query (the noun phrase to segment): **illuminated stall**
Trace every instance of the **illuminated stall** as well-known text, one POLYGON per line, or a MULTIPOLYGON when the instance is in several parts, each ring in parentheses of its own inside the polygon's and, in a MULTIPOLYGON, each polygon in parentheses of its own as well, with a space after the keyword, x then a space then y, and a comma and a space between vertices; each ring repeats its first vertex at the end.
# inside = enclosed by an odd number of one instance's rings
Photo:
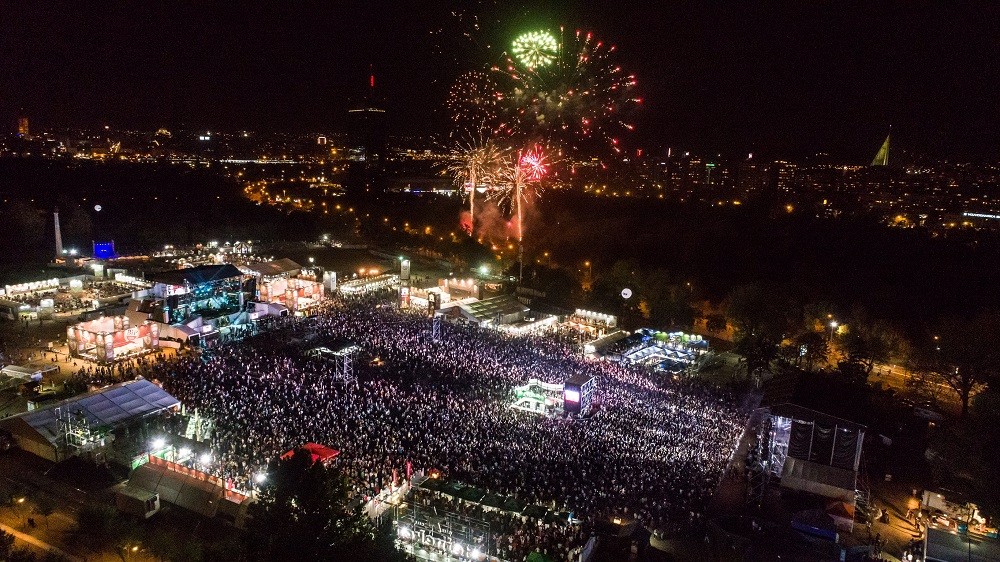
POLYGON ((282 304, 295 313, 307 311, 322 301, 324 294, 324 287, 321 283, 305 278, 294 277, 292 278, 278 278, 268 281, 261 282, 259 286, 259 299, 264 302, 282 304))
POLYGON ((154 322, 146 321, 132 326, 127 316, 108 316, 67 327, 67 344, 71 356, 84 358, 104 363, 109 363, 143 354, 159 348, 159 325, 154 322))
POLYGON ((277 260, 253 264, 244 267, 244 271, 256 277, 257 297, 261 302, 282 305, 295 314, 303 314, 320 303, 324 296, 324 286, 312 270, 306 269, 290 259, 285 258, 277 260))

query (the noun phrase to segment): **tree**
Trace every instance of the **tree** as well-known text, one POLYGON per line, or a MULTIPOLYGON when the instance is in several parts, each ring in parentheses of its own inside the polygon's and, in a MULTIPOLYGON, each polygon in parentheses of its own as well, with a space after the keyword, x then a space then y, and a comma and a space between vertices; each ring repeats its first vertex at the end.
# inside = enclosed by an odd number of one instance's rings
POLYGON ((922 400, 928 400, 936 405, 939 402, 943 392, 948 391, 948 386, 939 375, 932 370, 920 368, 911 362, 908 367, 912 375, 906 379, 905 386, 917 397, 922 400))
POLYGON ((47 221, 42 211, 24 200, 14 199, 0 206, 0 248, 5 247, 9 249, 23 251, 25 247, 36 248, 43 243, 47 221))
POLYGON ((717 333, 725 331, 728 326, 728 322, 725 316, 721 314, 709 314, 706 318, 706 329, 711 332, 717 333))
POLYGON ((24 548, 18 548, 12 550, 8 558, 4 559, 7 562, 36 562, 37 558, 33 551, 24 548))
POLYGON ((48 528, 48 517, 54 513, 55 509, 55 505, 49 497, 45 495, 40 495, 35 502, 35 509, 36 513, 44 517, 47 530, 48 528))
POLYGON ((202 557, 205 562, 224 562, 243 561, 248 559, 246 542, 241 535, 234 533, 226 536, 220 540, 216 540, 205 542, 202 557))
POLYGON ((961 404, 961 417, 967 417, 971 397, 997 377, 997 373, 1000 368, 1000 312, 988 311, 970 319, 965 319, 954 317, 945 319, 938 325, 934 339, 928 340, 922 350, 920 363, 938 376, 957 394, 961 404))
POLYGON ((34 553, 27 549, 21 548, 15 548, 15 538, 13 534, 0 530, 0 560, 7 562, 33 562, 37 559, 34 553))
POLYGON ((970 498, 988 518, 1000 515, 1000 488, 994 484, 1000 480, 1000 463, 996 462, 995 444, 1000 437, 1000 391, 989 387, 985 391, 976 394, 967 417, 947 422, 933 437, 928 447, 929 458, 937 480, 950 486, 966 482, 972 493, 970 498))
POLYGON ((5 531, 0 530, 0 560, 6 560, 9 558, 12 551, 14 548, 15 540, 15 536, 5 531))
POLYGON ((728 298, 727 316, 735 328, 735 346, 734 351, 744 358, 748 377, 757 378, 769 367, 772 360, 778 355, 779 347, 788 326, 787 317, 787 308, 783 306, 782 299, 772 291, 766 291, 755 285, 737 287, 728 298))
POLYGON ((805 362, 805 370, 812 371, 815 365, 824 363, 828 360, 829 350, 829 344, 828 340, 824 334, 816 331, 809 330, 799 334, 794 341, 799 351, 799 359, 805 362))
POLYGON ((91 552, 101 552, 111 549, 125 562, 129 549, 139 544, 139 530, 134 521, 120 514, 113 508, 106 506, 97 506, 89 505, 80 510, 77 516, 77 524, 74 533, 75 542, 91 552))
POLYGON ((154 527, 143 542, 146 549, 155 559, 163 561, 178 559, 177 553, 178 549, 178 543, 170 533, 160 527, 154 527))
POLYGON ((902 360, 902 356, 907 347, 905 340, 896 328, 884 320, 871 319, 862 308, 856 307, 846 327, 848 333, 843 337, 842 344, 846 359, 841 370, 865 382, 877 364, 886 363, 893 359, 902 360))
POLYGON ((644 305, 647 316, 654 326, 690 328, 694 319, 693 311, 687 300, 687 291, 681 290, 681 285, 674 281, 665 269, 659 268, 649 272, 640 279, 638 289, 641 305, 644 305))
POLYGON ((375 525, 361 512, 361 505, 350 509, 346 482, 340 473, 320 463, 314 463, 308 451, 298 450, 290 459, 274 459, 269 465, 266 479, 257 490, 257 501, 249 507, 251 519, 247 529, 253 557, 262 560, 285 560, 294 552, 294 560, 357 558, 358 552, 372 548, 376 534, 375 525))

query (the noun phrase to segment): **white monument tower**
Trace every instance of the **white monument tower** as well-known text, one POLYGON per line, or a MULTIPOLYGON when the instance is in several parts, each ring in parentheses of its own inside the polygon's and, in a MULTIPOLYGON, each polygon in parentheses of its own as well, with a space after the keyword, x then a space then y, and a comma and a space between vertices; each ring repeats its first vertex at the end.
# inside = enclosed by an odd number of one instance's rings
POLYGON ((62 242, 58 208, 56 207, 54 210, 54 226, 55 242, 56 258, 58 259, 63 256, 63 246, 62 242))

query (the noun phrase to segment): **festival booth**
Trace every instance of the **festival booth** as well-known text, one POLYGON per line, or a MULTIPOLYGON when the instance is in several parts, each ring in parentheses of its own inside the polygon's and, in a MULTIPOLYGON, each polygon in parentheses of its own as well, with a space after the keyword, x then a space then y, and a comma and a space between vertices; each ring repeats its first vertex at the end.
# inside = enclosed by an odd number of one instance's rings
POLYGON ((577 330, 584 332, 593 337, 600 338, 607 334, 617 327, 617 317, 613 315, 600 312, 593 311, 577 308, 566 320, 567 323, 577 330))
POLYGON ((259 286, 259 300, 269 303, 282 304, 294 313, 302 313, 316 306, 324 299, 324 287, 322 283, 309 279, 297 277, 277 278, 261 282, 259 286))
POLYGON ((618 339, 603 351, 604 356, 614 360, 648 366, 662 372, 677 375, 695 368, 698 360, 708 352, 709 342, 699 335, 676 332, 669 333, 643 328, 628 336, 618 339))
POLYGON ((400 282, 399 275, 393 274, 379 274, 375 275, 364 276, 341 283, 338 288, 341 293, 346 295, 357 294, 364 294, 394 287, 398 287, 400 282))
POLYGON ((531 413, 536 413, 548 416, 555 416, 562 413, 564 398, 564 384, 546 383, 537 379, 529 379, 528 383, 514 388, 515 401, 510 406, 511 408, 531 413))
POLYGON ((319 463, 324 464, 331 462, 339 456, 340 451, 327 446, 312 442, 308 442, 300 447, 292 449, 282 454, 280 458, 284 460, 291 459, 299 449, 303 450, 309 454, 311 459, 312 464, 319 463))
POLYGON ((154 322, 146 321, 133 326, 127 316, 109 316, 77 324, 67 328, 67 342, 70 355, 74 357, 81 357, 105 363, 136 356, 159 348, 159 325, 154 322))

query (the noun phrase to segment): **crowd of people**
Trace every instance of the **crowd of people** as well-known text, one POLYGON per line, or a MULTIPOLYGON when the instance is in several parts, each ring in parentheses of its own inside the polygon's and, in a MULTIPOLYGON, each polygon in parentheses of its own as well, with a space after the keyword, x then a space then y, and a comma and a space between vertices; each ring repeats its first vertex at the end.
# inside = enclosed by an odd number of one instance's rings
MULTIPOLYGON (((665 531, 685 531, 703 524, 707 501, 729 461, 747 417, 732 397, 688 381, 667 380, 645 369, 625 364, 584 359, 571 345, 539 336, 512 336, 497 331, 445 324, 435 340, 428 317, 400 312, 376 295, 328 301, 314 318, 272 320, 264 333, 251 333, 199 355, 181 356, 169 362, 139 362, 113 373, 114 380, 140 373, 158 380, 182 402, 217 421, 212 439, 215 472, 245 490, 253 486, 252 476, 277 455, 309 441, 340 449, 338 460, 360 501, 375 496, 403 473, 432 471, 528 503, 570 512, 582 520, 624 516, 665 531), (560 384, 574 373, 597 378, 597 407, 593 414, 582 419, 537 416, 510 408, 513 388, 532 378, 560 384), (345 381, 331 364, 305 356, 309 348, 347 339, 358 347, 353 379, 345 381)), ((568 540, 559 542, 568 549, 579 546, 568 540)))

